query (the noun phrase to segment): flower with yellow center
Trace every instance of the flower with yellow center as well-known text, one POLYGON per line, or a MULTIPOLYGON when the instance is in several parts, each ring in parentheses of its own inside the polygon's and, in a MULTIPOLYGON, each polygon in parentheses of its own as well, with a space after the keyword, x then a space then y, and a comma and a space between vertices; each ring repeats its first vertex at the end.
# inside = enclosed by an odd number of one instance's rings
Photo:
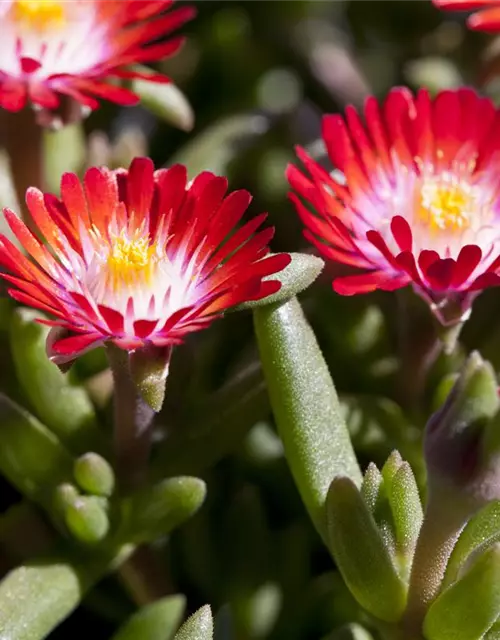
POLYGON ((413 96, 408 89, 392 90, 382 106, 372 97, 366 101, 363 122, 354 107, 347 107, 345 119, 339 115, 324 116, 323 138, 335 172, 331 175, 299 148, 298 153, 306 169, 306 174, 291 165, 286 172, 294 193, 290 196, 306 228, 305 235, 325 257, 362 270, 357 274, 337 278, 332 285, 338 293, 349 295, 381 289, 392 290, 412 284, 417 292, 430 302, 442 323, 454 323, 459 315, 467 313, 477 292, 486 287, 500 284, 500 185, 497 159, 500 151, 500 113, 489 99, 479 97, 471 88, 440 92, 433 100, 425 89, 413 96), (444 317, 443 307, 453 308, 453 317, 444 317), (341 172, 343 180, 334 178, 341 172))
POLYGON ((94 110, 99 104, 97 98, 104 98, 116 103, 126 105, 138 103, 138 97, 132 92, 111 79, 143 78, 156 82, 169 82, 168 78, 138 66, 161 60, 174 54, 182 44, 183 38, 166 39, 168 35, 194 16, 194 9, 184 4, 170 12, 174 0, 31 0, 0 0, 0 107, 15 112, 21 110, 29 102, 49 111, 59 108, 61 96, 69 97, 94 110))
POLYGON ((85 350, 110 342, 123 349, 133 350, 145 347, 168 347, 182 341, 187 334, 205 328, 227 309, 244 301, 262 298, 280 289, 279 281, 268 278, 291 262, 288 254, 267 255, 273 228, 257 231, 266 216, 262 214, 236 229, 250 201, 249 193, 238 191, 226 196, 227 180, 205 172, 189 184, 186 168, 180 165, 156 172, 150 159, 137 158, 128 171, 91 168, 86 172, 83 183, 73 174, 64 174, 61 183, 61 199, 46 196, 36 189, 27 190, 27 203, 34 222, 47 242, 41 244, 13 212, 5 210, 7 221, 28 257, 5 237, 0 236, 0 264, 4 267, 1 276, 13 285, 9 294, 19 302, 41 309, 53 318, 43 321, 55 327, 48 344, 53 360, 63 364, 85 350))

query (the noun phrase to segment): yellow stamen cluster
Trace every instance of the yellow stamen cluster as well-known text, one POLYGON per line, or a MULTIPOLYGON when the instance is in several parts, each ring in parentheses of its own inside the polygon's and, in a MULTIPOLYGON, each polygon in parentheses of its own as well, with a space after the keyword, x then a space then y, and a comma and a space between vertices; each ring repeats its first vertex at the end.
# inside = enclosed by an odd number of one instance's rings
POLYGON ((135 284, 150 284, 156 266, 155 251, 155 246, 150 244, 149 237, 127 238, 124 234, 113 239, 113 243, 107 260, 108 278, 108 282, 112 289, 116 292, 125 287, 129 287, 135 284))
POLYGON ((52 27, 59 27, 64 25, 66 20, 65 1, 43 0, 15 0, 12 9, 12 14, 16 22, 18 22, 32 29, 42 31, 52 27))
POLYGON ((463 182, 442 180, 438 181, 430 180, 425 180, 419 190, 417 206, 417 218, 419 222, 428 226, 432 232, 461 233, 470 226, 472 217, 477 213, 477 200, 473 187, 463 182))

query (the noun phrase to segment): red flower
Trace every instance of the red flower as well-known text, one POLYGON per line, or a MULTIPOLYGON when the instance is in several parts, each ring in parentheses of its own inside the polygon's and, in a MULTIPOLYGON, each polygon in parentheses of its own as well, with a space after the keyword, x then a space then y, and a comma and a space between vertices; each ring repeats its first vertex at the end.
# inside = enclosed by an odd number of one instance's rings
POLYGON ((500 30, 500 0, 433 0, 433 3, 439 8, 449 10, 480 10, 468 17, 467 24, 471 29, 492 32, 496 32, 500 30))
POLYGON ((128 171, 91 168, 86 173, 82 185, 74 174, 64 174, 61 183, 61 199, 33 188, 28 189, 26 200, 34 221, 48 244, 40 243, 13 212, 6 209, 4 214, 11 229, 30 257, 26 257, 5 236, 0 236, 0 261, 11 273, 1 275, 15 287, 8 292, 15 300, 49 313, 57 319, 42 322, 55 327, 54 336, 69 332, 69 336, 49 343, 53 360, 62 363, 108 340, 127 351, 148 345, 163 346, 180 343, 187 334, 204 328, 227 309, 244 301, 259 299, 279 290, 281 282, 262 279, 281 270, 291 261, 288 254, 266 256, 273 229, 267 228, 255 233, 266 217, 264 213, 235 230, 251 199, 247 191, 237 191, 226 196, 227 180, 204 171, 188 185, 185 166, 177 165, 169 169, 155 171, 151 160, 144 158, 133 161, 128 171))
POLYGON ((330 159, 338 172, 330 174, 299 148, 298 153, 309 176, 292 166, 288 168, 288 179, 295 192, 290 196, 306 228, 305 235, 325 257, 363 270, 362 274, 343 277, 334 280, 334 289, 345 296, 377 289, 394 290, 412 283, 415 289, 428 300, 443 323, 454 322, 469 311, 473 298, 484 288, 500 284, 500 113, 489 99, 479 97, 471 89, 441 92, 433 101, 424 89, 415 98, 408 89, 398 88, 391 91, 382 107, 372 96, 366 100, 364 125, 354 107, 347 107, 345 119, 338 115, 327 115, 323 122, 323 136, 330 159), (303 202, 311 204, 312 212, 303 202))
POLYGON ((169 13, 162 12, 173 5, 172 0, 0 0, 0 107, 14 112, 23 108, 28 100, 42 108, 55 109, 59 106, 61 93, 92 109, 98 106, 96 98, 103 98, 122 105, 136 104, 139 98, 130 91, 106 82, 109 78, 133 78, 142 77, 157 82, 169 82, 168 78, 158 74, 146 74, 127 68, 131 65, 156 61, 172 55, 178 50, 184 39, 180 37, 154 44, 150 42, 163 37, 193 17, 195 13, 193 8, 184 6, 169 13))

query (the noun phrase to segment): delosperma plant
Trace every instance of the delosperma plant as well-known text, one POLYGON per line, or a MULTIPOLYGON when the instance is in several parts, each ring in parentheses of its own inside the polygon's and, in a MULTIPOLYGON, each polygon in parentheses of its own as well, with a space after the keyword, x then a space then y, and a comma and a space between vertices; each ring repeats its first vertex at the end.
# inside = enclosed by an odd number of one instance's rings
POLYGON ((309 640, 494 640, 500 638, 500 395, 496 370, 500 365, 500 114, 494 81, 499 73, 495 48, 468 31, 500 32, 499 0, 442 0, 378 4, 380 20, 369 20, 375 42, 397 9, 409 14, 394 32, 393 50, 444 51, 462 60, 464 69, 437 55, 419 61, 405 84, 372 88, 340 34, 352 20, 355 44, 356 3, 226 3, 162 0, 0 0, 0 133, 2 137, 0 261, 0 640, 71 638, 78 632, 114 640, 309 640), (236 115, 247 84, 255 82, 255 63, 267 71, 257 88, 260 109, 236 115), (222 95, 209 96, 213 69, 229 76, 235 100, 227 109, 222 95), (284 57, 294 41, 290 68, 267 69, 272 50, 284 57), (187 76, 202 88, 193 109, 183 91, 187 76), (232 115, 192 133, 198 112, 207 123, 223 108, 232 115), (249 55, 252 28, 259 55, 249 55), (288 10, 295 16, 293 28, 282 18, 288 10))

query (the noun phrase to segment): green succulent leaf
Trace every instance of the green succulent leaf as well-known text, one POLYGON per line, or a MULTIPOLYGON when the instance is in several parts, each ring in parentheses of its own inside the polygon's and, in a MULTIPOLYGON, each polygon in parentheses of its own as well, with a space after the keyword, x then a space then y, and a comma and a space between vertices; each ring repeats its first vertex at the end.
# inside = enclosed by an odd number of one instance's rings
POLYGON ((403 462, 399 467, 393 477, 388 492, 389 501, 392 511, 396 534, 396 543, 399 551, 410 561, 413 555, 423 519, 423 510, 417 485, 411 467, 407 462, 403 462))
POLYGON ((56 436, 30 414, 4 396, 0 394, 0 472, 21 492, 26 496, 42 504, 50 510, 52 506, 52 492, 54 487, 65 482, 70 482, 72 478, 73 458, 56 436))
POLYGON ((80 121, 76 123, 68 124, 56 130, 44 129, 43 133, 45 177, 47 190, 53 193, 59 193, 60 187, 60 180, 64 172, 72 172, 79 173, 84 166, 86 159, 86 143, 83 125, 80 121))
POLYGON ((264 280, 278 280, 282 283, 279 291, 261 300, 249 301, 238 306, 233 310, 252 309, 265 305, 283 302, 298 294, 309 287, 316 279, 321 272, 324 266, 324 262, 319 258, 311 255, 299 253, 291 253, 291 263, 281 271, 265 278, 264 280))
POLYGON ((81 542, 89 545, 97 543, 103 540, 107 535, 109 531, 110 525, 107 509, 106 500, 93 496, 78 496, 66 507, 65 516, 65 522, 68 529, 73 536, 81 542))
POLYGON ((489 630, 500 615, 500 545, 496 544, 480 556, 460 579, 441 593, 429 609, 424 621, 424 635, 429 640, 478 640, 489 630))
POLYGON ((88 452, 75 461, 73 469, 74 478, 80 488, 88 493, 100 496, 109 497, 114 492, 115 482, 114 472, 111 466, 103 457, 96 453, 92 452, 88 452))
POLYGON ((90 562, 83 562, 68 555, 35 560, 14 569, 0 582, 0 631, 4 640, 42 640, 77 607, 85 593, 104 575, 128 556, 131 549, 124 548, 116 553, 112 552, 90 562))
POLYGON ((475 515, 471 519, 462 532, 453 550, 448 562, 444 579, 443 586, 448 586, 456 580, 472 554, 485 550, 496 542, 500 542, 500 501, 494 501, 488 504, 475 515))
MULTIPOLYGON (((187 132, 191 131, 194 125, 195 116, 192 108, 188 100, 182 91, 173 82, 168 84, 151 82, 145 79, 134 79, 131 84, 132 91, 140 96, 142 105, 167 123, 187 132)), ((136 69, 142 71, 148 70, 136 64, 136 69)))
POLYGON ((182 619, 187 601, 183 595, 175 595, 164 598, 142 608, 123 624, 116 634, 112 638, 112 640, 170 640, 174 635, 182 619))
POLYGON ((301 496, 318 531, 323 538, 327 539, 325 505, 326 497, 333 478, 338 475, 348 476, 361 485, 361 474, 344 420, 341 415, 337 394, 327 367, 312 330, 307 321, 297 300, 293 298, 288 302, 256 308, 254 312, 254 324, 263 367, 275 419, 290 467, 301 496))
POLYGON ((96 421, 95 411, 86 391, 82 388, 71 384, 68 375, 63 373, 47 358, 46 343, 48 328, 36 322, 35 319, 42 317, 40 312, 25 308, 19 308, 12 315, 10 335, 12 353, 17 377, 27 397, 40 418, 63 442, 76 451, 83 451, 94 448, 101 441, 96 421))
POLYGON ((203 503, 206 495, 206 485, 201 479, 190 477, 178 477, 165 480, 155 485, 143 489, 124 499, 122 503, 122 523, 118 536, 122 541, 139 543, 150 541, 168 533, 196 513, 203 503))
POLYGON ((347 585, 352 593, 361 605, 374 616, 387 622, 396 622, 401 617, 406 605, 406 587, 397 572, 374 519, 355 484, 349 478, 339 477, 333 480, 328 494, 327 505, 328 539, 329 547, 347 585))
POLYGON ((175 640, 212 640, 214 631, 212 613, 209 605, 205 605, 189 617, 179 630, 175 636, 175 640))

